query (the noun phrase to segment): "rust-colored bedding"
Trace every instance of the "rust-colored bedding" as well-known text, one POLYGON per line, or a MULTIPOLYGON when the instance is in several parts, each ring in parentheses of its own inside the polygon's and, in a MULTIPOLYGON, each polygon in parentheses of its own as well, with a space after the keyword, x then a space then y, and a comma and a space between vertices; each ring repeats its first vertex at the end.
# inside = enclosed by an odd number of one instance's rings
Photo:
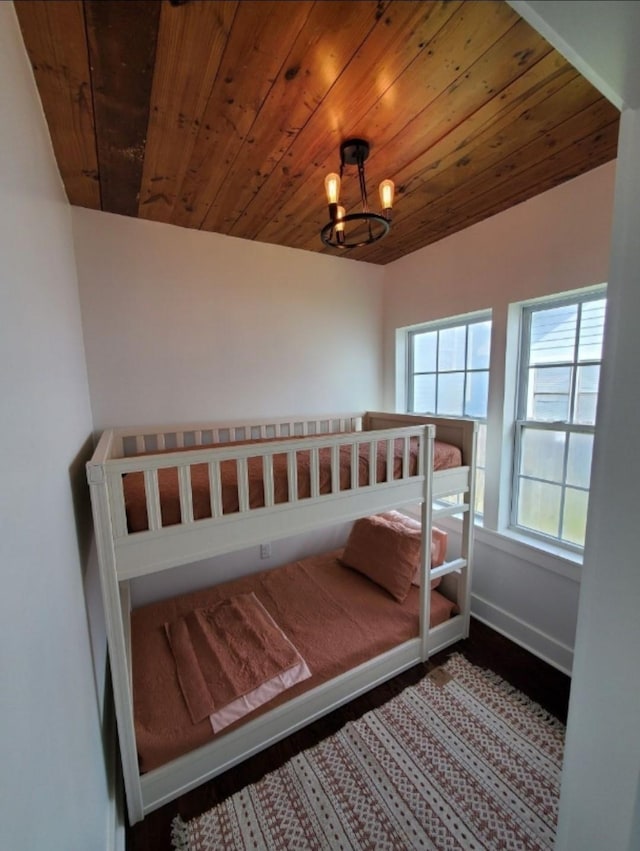
MULTIPOLYGON (((253 592, 300 653, 311 671, 311 677, 270 701, 264 709, 269 709, 354 667, 417 635, 419 631, 419 588, 413 587, 402 605, 369 579, 341 565, 338 560, 343 550, 333 552, 140 608, 132 613, 131 626, 134 708, 138 751, 141 770, 148 771, 211 740, 213 733, 208 719, 193 724, 182 694, 164 625, 199 607, 208 607, 233 595, 253 592)), ((431 627, 446 620, 458 609, 435 590, 431 594, 431 627)), ((264 710, 260 709, 249 715, 248 720, 264 710)))
MULTIPOLYGON (((143 472, 134 472, 124 475, 123 482, 128 532, 138 532, 148 530, 148 521, 143 472)), ((177 468, 165 468, 158 471, 162 523, 163 527, 180 524, 181 518, 177 468)), ((210 484, 207 464, 195 464, 190 466, 194 520, 211 518, 210 484)), ((236 461, 230 460, 220 463, 223 513, 227 514, 239 511, 239 504, 236 461)), ((264 490, 262 457, 248 458, 249 504, 251 508, 264 507, 264 490)), ((278 504, 288 501, 287 455, 282 452, 273 456, 274 502, 278 504)), ((462 465, 461 452, 458 447, 436 440, 434 444, 434 471, 462 465)), ((297 456, 297 487, 300 500, 311 496, 311 464, 309 451, 298 451, 297 456)), ((331 450, 326 448, 319 451, 320 494, 331 493, 331 450)), ((340 490, 348 490, 351 486, 351 445, 340 447, 340 490)), ((359 485, 369 485, 369 443, 362 443, 359 449, 358 467, 359 485)), ((387 480, 387 451, 385 442, 378 442, 375 479, 379 482, 387 480)), ((394 466, 392 479, 401 478, 404 447, 404 441, 398 438, 394 443, 394 466)), ((418 468, 418 442, 415 438, 410 441, 410 474, 414 476, 418 468)), ((242 441, 235 444, 217 444, 222 447, 260 441, 242 441)))
POLYGON ((194 609, 164 627, 173 654, 182 691, 193 722, 198 722, 213 715, 219 715, 222 710, 249 694, 255 694, 268 683, 299 666, 302 661, 297 651, 266 611, 254 593, 232 595, 212 606, 194 609))

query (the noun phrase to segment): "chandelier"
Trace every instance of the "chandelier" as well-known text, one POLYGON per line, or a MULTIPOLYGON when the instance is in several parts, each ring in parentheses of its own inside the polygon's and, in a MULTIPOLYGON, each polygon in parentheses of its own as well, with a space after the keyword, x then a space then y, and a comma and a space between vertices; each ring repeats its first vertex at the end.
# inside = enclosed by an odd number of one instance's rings
POLYGON ((340 147, 340 173, 330 173, 325 179, 325 187, 329 209, 330 221, 321 229, 321 239, 328 246, 344 249, 353 248, 371 244, 385 236, 389 232, 394 193, 394 183, 390 180, 383 180, 379 186, 382 214, 374 213, 369 210, 366 187, 364 164, 369 155, 370 145, 366 140, 352 138, 344 141, 340 147), (357 165, 360 193, 361 211, 346 214, 344 207, 339 205, 340 188, 345 165, 357 165))

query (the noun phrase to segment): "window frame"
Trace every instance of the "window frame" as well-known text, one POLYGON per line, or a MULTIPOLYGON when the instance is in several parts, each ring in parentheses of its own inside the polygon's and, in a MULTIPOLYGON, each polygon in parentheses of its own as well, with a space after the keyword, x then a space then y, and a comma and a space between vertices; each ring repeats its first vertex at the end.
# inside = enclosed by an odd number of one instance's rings
MULTIPOLYGON (((488 420, 488 409, 490 394, 489 385, 491 373, 491 350, 489 354, 488 367, 480 369, 466 369, 469 340, 469 326, 487 322, 490 324, 490 336, 493 331, 493 318, 491 308, 469 314, 421 323, 406 329, 406 349, 405 398, 405 410, 410 413, 424 414, 430 416, 441 416, 456 419, 475 419, 484 430, 484 439, 486 447, 486 432, 488 420), (463 409, 469 373, 487 373, 487 414, 483 417, 467 414, 456 415, 427 410, 416 410, 414 403, 414 376, 425 373, 414 370, 414 337, 425 332, 442 331, 459 327, 465 327, 465 368, 461 370, 438 370, 439 345, 436 349, 436 369, 433 373, 436 377, 436 409, 437 405, 438 374, 464 372, 464 378, 462 391, 463 409)), ((484 515, 484 507, 485 487, 478 488, 478 478, 482 477, 483 483, 486 482, 486 455, 482 466, 476 462, 476 501, 475 522, 481 526, 484 515), (482 506, 478 505, 479 497, 482 497, 482 506)), ((478 434, 478 443, 482 438, 478 434)))
POLYGON ((578 368, 586 366, 602 366, 602 358, 580 361, 578 356, 584 305, 590 302, 604 300, 606 313, 607 288, 605 284, 588 291, 566 293, 521 304, 520 333, 515 401, 513 457, 511 476, 511 495, 509 517, 509 530, 518 534, 578 554, 583 554, 584 546, 561 537, 567 488, 589 494, 590 488, 567 483, 570 440, 572 434, 587 434, 595 436, 597 421, 592 424, 571 422, 575 415, 578 381, 576 380, 578 368), (549 368, 564 367, 571 369, 568 419, 555 421, 530 419, 526 417, 528 396, 531 355, 531 327, 533 315, 539 311, 576 304, 578 311, 572 361, 545 363, 549 368), (564 438, 561 489, 558 517, 558 535, 554 536, 518 523, 520 484, 522 480, 547 482, 549 480, 521 474, 523 436, 526 429, 534 431, 546 431, 563 432, 564 438))

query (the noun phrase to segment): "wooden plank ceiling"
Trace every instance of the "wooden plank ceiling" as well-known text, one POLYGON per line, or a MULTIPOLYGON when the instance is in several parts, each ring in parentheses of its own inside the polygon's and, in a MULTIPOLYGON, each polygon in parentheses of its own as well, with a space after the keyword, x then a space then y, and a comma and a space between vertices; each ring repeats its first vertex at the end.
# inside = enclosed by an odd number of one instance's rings
MULTIPOLYGON (((384 265, 615 158, 619 113, 560 55, 502 0, 423 2, 412 0, 322 0, 318 2, 251 0, 16 0, 16 9, 69 200, 74 205, 312 251, 324 251, 384 265), (365 172, 372 209, 377 209, 377 183, 389 176, 397 185, 390 235, 371 246, 343 251, 325 248, 318 235, 328 216, 323 183, 326 172, 339 170, 339 144, 347 137, 362 137, 372 144, 365 172)), ((353 167, 346 167, 341 198, 348 210, 360 209, 357 176, 353 167)))

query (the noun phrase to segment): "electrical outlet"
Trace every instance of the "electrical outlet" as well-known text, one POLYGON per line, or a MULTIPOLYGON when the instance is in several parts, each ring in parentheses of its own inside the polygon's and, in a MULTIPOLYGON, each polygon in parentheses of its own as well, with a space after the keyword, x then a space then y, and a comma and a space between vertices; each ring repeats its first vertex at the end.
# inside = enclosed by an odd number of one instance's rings
POLYGON ((260 559, 267 559, 271 557, 271 543, 265 543, 260 545, 260 559))

